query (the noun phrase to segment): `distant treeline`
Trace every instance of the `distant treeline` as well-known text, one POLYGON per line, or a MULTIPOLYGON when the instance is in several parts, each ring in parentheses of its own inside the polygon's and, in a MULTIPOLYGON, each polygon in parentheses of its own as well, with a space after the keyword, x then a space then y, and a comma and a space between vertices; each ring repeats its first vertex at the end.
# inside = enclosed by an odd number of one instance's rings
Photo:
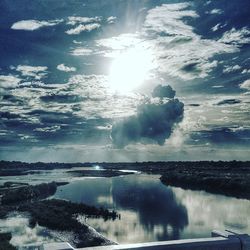
POLYGON ((156 162, 152 161, 144 162, 99 162, 67 163, 51 162, 47 163, 43 162, 30 163, 18 161, 5 161, 1 160, 0 163, 0 169, 4 169, 8 168, 19 169, 17 168, 25 169, 30 170, 28 169, 44 170, 60 168, 63 168, 86 167, 97 165, 107 168, 119 168, 117 169, 124 168, 139 168, 150 167, 154 168, 165 167, 174 167, 189 166, 200 167, 204 166, 223 167, 250 167, 250 161, 160 161, 156 162))

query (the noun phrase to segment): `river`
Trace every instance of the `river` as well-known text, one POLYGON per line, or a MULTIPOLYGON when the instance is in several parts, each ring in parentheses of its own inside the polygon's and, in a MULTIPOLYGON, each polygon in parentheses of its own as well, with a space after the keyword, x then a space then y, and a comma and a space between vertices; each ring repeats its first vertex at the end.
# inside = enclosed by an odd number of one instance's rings
POLYGON ((167 187, 160 182, 159 176, 139 174, 109 178, 90 178, 82 180, 77 180, 65 186, 60 186, 54 197, 70 200, 74 202, 83 203, 117 210, 120 214, 121 218, 114 221, 104 221, 101 219, 87 219, 87 223, 92 226, 98 231, 106 237, 119 243, 129 243, 188 238, 205 237, 209 237, 213 229, 223 230, 227 229, 239 232, 250 233, 250 219, 249 215, 250 207, 250 201, 219 195, 211 194, 201 191, 184 190, 180 188, 167 187))
MULTIPOLYGON (((221 195, 212 194, 202 191, 196 191, 186 190, 179 188, 165 186, 159 179, 160 176, 140 173, 109 178, 69 177, 67 170, 59 169, 53 170, 43 171, 26 176, 0 177, 0 183, 10 181, 27 182, 31 184, 36 184, 44 182, 59 181, 69 181, 70 183, 64 186, 59 186, 53 198, 66 199, 74 202, 87 204, 116 210, 120 215, 120 219, 105 221, 98 219, 79 217, 79 220, 83 220, 109 239, 119 243, 135 243, 165 240, 190 238, 209 237, 213 229, 222 230, 227 229, 238 232, 250 233, 250 219, 249 215, 250 207, 250 201, 221 195)), ((44 228, 37 226, 33 229, 29 229, 28 218, 19 215, 11 215, 7 220, 0 220, 0 230, 12 232, 13 237, 11 243, 17 246, 54 241, 48 235, 44 234, 45 230, 44 228)))

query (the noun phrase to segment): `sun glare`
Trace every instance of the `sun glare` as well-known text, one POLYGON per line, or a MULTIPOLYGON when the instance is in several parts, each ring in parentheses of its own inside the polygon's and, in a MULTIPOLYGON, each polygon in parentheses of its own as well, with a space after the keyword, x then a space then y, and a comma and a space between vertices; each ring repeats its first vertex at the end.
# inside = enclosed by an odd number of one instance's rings
POLYGON ((109 77, 109 84, 111 89, 118 92, 122 93, 126 93, 134 90, 138 87, 143 84, 143 82, 149 78, 149 74, 152 67, 152 57, 150 51, 149 51, 143 47, 135 47, 118 54, 114 59, 111 65, 109 77))

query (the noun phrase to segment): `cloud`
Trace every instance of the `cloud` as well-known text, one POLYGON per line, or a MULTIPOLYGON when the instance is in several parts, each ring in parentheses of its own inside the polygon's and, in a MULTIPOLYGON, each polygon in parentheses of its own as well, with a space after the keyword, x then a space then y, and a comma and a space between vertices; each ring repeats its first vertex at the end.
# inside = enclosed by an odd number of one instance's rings
POLYGON ((15 23, 11 26, 11 29, 16 30, 23 30, 32 31, 37 30, 41 28, 50 26, 54 26, 64 21, 62 20, 58 20, 58 19, 56 20, 45 21, 33 20, 25 20, 19 21, 15 23))
POLYGON ((250 74, 250 69, 244 69, 242 72, 242 74, 250 74))
POLYGON ((112 119, 117 119, 125 113, 129 115, 134 114, 137 105, 143 97, 138 94, 132 94, 128 96, 122 96, 116 95, 108 89, 107 77, 100 75, 72 75, 66 84, 50 84, 32 80, 23 82, 18 78, 15 84, 10 87, 10 81, 17 78, 4 77, 8 84, 8 89, 3 89, 0 95, 1 110, 0 114, 1 118, 0 128, 1 148, 14 147, 18 147, 21 145, 25 148, 33 147, 37 143, 41 146, 61 144, 59 143, 90 144, 111 144, 110 131, 106 129, 100 129, 108 126, 112 123, 112 119))
POLYGON ((188 35, 192 36, 193 34, 193 28, 182 21, 182 18, 186 17, 197 18, 198 16, 195 11, 189 10, 185 10, 191 5, 187 3, 178 3, 176 4, 164 4, 148 11, 144 25, 147 30, 151 30, 158 33, 163 32, 168 35, 182 35, 186 36, 188 35))
POLYGON ((57 65, 57 69, 60 71, 68 72, 72 72, 76 71, 76 68, 74 67, 69 67, 63 64, 59 64, 61 65, 57 65))
POLYGON ((219 23, 217 24, 210 29, 215 32, 216 31, 221 27, 220 25, 222 24, 219 23))
POLYGON ((210 29, 215 32, 216 31, 226 26, 227 24, 228 23, 223 24, 219 23, 217 24, 210 29))
POLYGON ((223 13, 223 10, 219 9, 214 9, 210 11, 205 12, 208 14, 217 14, 218 15, 223 13))
POLYGON ((243 82, 243 83, 239 85, 241 89, 243 89, 250 90, 250 79, 247 80, 243 82))
POLYGON ((237 99, 227 99, 223 100, 217 103, 217 105, 221 106, 222 105, 232 105, 241 103, 241 101, 237 99))
POLYGON ((49 133, 53 133, 59 130, 60 130, 61 126, 59 125, 53 125, 55 126, 48 127, 38 128, 34 129, 34 131, 43 132, 49 133))
POLYGON ((229 73, 237 71, 241 69, 242 67, 239 65, 235 65, 233 66, 225 66, 223 70, 223 73, 229 73))
POLYGON ((65 33, 67 33, 69 35, 77 35, 83 32, 84 31, 89 32, 93 30, 98 29, 101 25, 98 23, 90 23, 92 24, 87 24, 85 25, 81 24, 74 28, 66 31, 65 33))
POLYGON ((106 38, 97 40, 96 43, 98 47, 105 47, 109 49, 116 50, 124 50, 129 48, 135 45, 136 44, 141 43, 142 41, 138 34, 133 33, 124 33, 120 35, 119 36, 106 38))
POLYGON ((91 49, 82 47, 78 47, 78 48, 73 49, 71 52, 72 55, 77 56, 88 56, 93 54, 95 52, 91 49))
POLYGON ((0 90, 1 88, 6 89, 13 88, 17 87, 19 83, 21 80, 21 79, 15 76, 11 75, 0 75, 0 90))
POLYGON ((35 66, 23 65, 19 65, 16 67, 16 71, 20 72, 23 75, 21 76, 26 76, 35 78, 36 80, 40 80, 42 78, 47 75, 47 71, 48 67, 44 66, 35 66))
POLYGON ((249 128, 235 127, 228 127, 224 126, 220 127, 218 126, 209 130, 204 130, 197 132, 192 137, 198 139, 202 142, 203 141, 216 144, 223 144, 226 146, 234 145, 237 144, 237 146, 248 146, 249 148, 250 142, 250 130, 249 128))
POLYGON ((166 97, 169 98, 174 98, 175 96, 176 91, 174 91, 170 85, 162 86, 163 85, 159 85, 155 87, 152 93, 152 97, 158 97, 162 98, 166 97))
POLYGON ((250 43, 250 31, 247 27, 243 27, 243 28, 236 30, 238 29, 233 28, 229 31, 227 31, 223 34, 222 38, 217 41, 227 44, 233 44, 239 46, 250 43))
POLYGON ((238 48, 235 46, 223 43, 223 42, 210 39, 206 39, 195 33, 193 27, 187 24, 184 20, 184 18, 194 19, 199 17, 195 11, 187 9, 191 7, 191 3, 179 3, 175 4, 164 4, 149 10, 145 19, 143 34, 145 38, 150 40, 151 46, 155 51, 156 59, 158 63, 158 72, 186 80, 191 80, 197 78, 206 78, 212 70, 217 67, 219 61, 211 59, 216 55, 220 54, 237 52, 238 48))
MULTIPOLYGON (((127 49, 136 45, 144 47, 148 51, 152 51, 154 66, 151 71, 158 75, 164 74, 164 76, 176 77, 183 80, 191 80, 199 78, 205 78, 211 75, 211 72, 216 69, 219 63, 214 57, 222 54, 239 52, 239 48, 234 44, 228 44, 221 40, 207 39, 196 33, 194 28, 185 20, 198 21, 199 16, 195 11, 190 9, 193 5, 190 3, 177 3, 175 4, 163 4, 148 10, 142 28, 139 32, 132 34, 124 34, 114 37, 103 39, 96 41, 97 48, 105 51, 104 56, 113 57, 127 49)), ((219 23, 214 29, 218 29, 225 26, 219 23)))
POLYGON ((0 110, 0 118, 11 119, 19 118, 20 116, 18 114, 14 114, 6 111, 7 112, 1 112, 0 110))
POLYGON ((183 103, 176 99, 172 99, 165 103, 150 103, 139 105, 137 109, 137 114, 124 119, 116 123, 112 126, 111 137, 115 145, 119 147, 123 147, 129 144, 138 142, 147 143, 157 142, 159 145, 163 145, 166 139, 170 137, 175 124, 181 121, 183 116, 184 107, 183 103))
POLYGON ((40 99, 44 102, 64 103, 64 104, 69 103, 74 103, 81 102, 87 99, 85 98, 77 95, 63 94, 53 94, 49 95, 41 96, 40 99))
POLYGON ((112 24, 115 23, 115 22, 117 18, 118 17, 112 16, 111 16, 107 18, 106 21, 108 24, 112 24))
POLYGON ((68 20, 67 25, 71 25, 73 26, 77 24, 84 24, 88 23, 99 22, 101 21, 101 17, 83 17, 75 16, 72 16, 68 17, 69 22, 68 20))

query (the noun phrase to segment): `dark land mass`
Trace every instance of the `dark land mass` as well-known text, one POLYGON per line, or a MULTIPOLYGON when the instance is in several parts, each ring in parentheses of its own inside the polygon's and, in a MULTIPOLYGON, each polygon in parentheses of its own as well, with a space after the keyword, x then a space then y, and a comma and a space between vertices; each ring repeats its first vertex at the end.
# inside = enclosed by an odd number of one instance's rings
POLYGON ((1 193, 2 191, 1 203, 3 205, 8 205, 17 204, 21 202, 30 201, 34 201, 40 199, 44 199, 54 194, 55 194, 56 190, 57 190, 57 186, 55 182, 51 182, 53 183, 45 183, 34 186, 22 186, 18 188, 14 188, 4 189, 3 192, 0 188, 0 195, 1 193))
POLYGON ((119 170, 109 169, 105 169, 103 170, 77 170, 67 171, 67 173, 68 173, 75 177, 113 177, 117 176, 133 174, 132 172, 122 172, 119 170))
MULTIPOLYGON (((157 162, 135 163, 120 163, 118 169, 132 169, 141 171, 150 174, 158 174, 162 176, 160 178, 163 184, 170 186, 180 187, 185 189, 198 190, 203 190, 211 193, 232 196, 237 198, 250 199, 250 162, 232 161, 228 162, 220 161, 216 162, 210 161, 202 161, 198 162, 157 162)), ((116 163, 111 164, 105 163, 100 165, 105 168, 115 168, 116 163)))
MULTIPOLYGON (((117 212, 82 204, 78 204, 63 200, 51 199, 44 200, 55 193, 57 189, 56 182, 46 184, 44 183, 34 186, 23 186, 16 188, 11 187, 8 189, 1 189, 1 196, 0 217, 1 219, 6 218, 9 212, 27 212, 30 216, 30 220, 29 222, 31 227, 35 227, 36 224, 47 228, 51 230, 56 230, 62 232, 66 232, 73 233, 74 237, 68 240, 71 244, 77 247, 95 246, 102 245, 115 244, 97 233, 93 233, 93 230, 88 226, 82 223, 77 220, 77 215, 82 215, 89 217, 104 218, 105 221, 110 219, 115 220, 118 216, 117 212)), ((0 237, 4 237, 3 243, 4 242, 5 250, 10 249, 15 249, 8 243, 12 236, 1 233, 0 237)))
POLYGON ((177 169, 161 176, 161 180, 163 184, 170 186, 180 187, 185 189, 198 190, 203 190, 212 193, 216 194, 220 194, 228 196, 232 196, 237 198, 250 199, 250 168, 238 168, 240 169, 232 168, 224 168, 220 169, 216 168, 210 169, 212 168, 197 169, 195 167, 191 168, 187 168, 177 169))
POLYGON ((69 169, 74 167, 78 167, 87 166, 81 163, 45 163, 41 162, 33 163, 27 163, 16 161, 9 162, 7 161, 0 161, 0 176, 18 176, 30 174, 35 174, 39 173, 39 171, 43 170, 64 169, 69 169))

